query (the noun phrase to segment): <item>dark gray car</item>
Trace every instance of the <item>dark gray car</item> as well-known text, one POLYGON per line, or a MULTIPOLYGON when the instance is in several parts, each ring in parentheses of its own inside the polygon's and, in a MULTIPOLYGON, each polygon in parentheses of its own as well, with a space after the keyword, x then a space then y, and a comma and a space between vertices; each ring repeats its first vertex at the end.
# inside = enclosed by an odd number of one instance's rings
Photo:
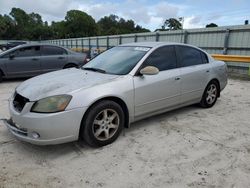
POLYGON ((66 68, 74 67, 78 67, 84 64, 86 58, 86 54, 74 52, 68 49, 58 46, 54 45, 40 44, 25 44, 11 49, 4 52, 0 53, 0 82, 4 78, 30 77, 44 73, 66 68))

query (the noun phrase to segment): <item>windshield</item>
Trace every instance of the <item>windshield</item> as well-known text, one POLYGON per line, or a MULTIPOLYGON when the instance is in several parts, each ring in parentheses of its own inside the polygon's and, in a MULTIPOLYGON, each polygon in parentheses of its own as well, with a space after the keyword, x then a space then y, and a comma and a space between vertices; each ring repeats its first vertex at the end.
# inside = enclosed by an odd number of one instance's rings
POLYGON ((111 74, 124 75, 129 73, 139 61, 150 49, 151 48, 145 47, 135 47, 137 46, 132 47, 118 46, 120 47, 115 47, 104 52, 90 61, 90 62, 83 66, 83 69, 90 70, 102 70, 104 74, 105 73, 111 74))

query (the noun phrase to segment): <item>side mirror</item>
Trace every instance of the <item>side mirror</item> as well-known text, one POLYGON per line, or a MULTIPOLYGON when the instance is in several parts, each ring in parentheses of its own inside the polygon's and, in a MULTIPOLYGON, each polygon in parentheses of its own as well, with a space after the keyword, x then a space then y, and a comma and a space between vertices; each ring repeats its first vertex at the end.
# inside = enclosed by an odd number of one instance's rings
POLYGON ((148 66, 140 70, 140 73, 143 75, 155 75, 159 73, 159 69, 153 66, 148 66))
POLYGON ((10 54, 9 57, 9 59, 14 59, 15 55, 14 54, 10 54))

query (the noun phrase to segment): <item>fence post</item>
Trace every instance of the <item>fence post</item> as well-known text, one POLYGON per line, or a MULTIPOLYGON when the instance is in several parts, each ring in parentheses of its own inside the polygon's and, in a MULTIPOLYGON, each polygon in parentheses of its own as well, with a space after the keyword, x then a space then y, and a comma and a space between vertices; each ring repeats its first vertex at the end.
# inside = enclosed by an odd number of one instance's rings
POLYGON ((88 38, 88 49, 89 47, 88 53, 88 57, 91 58, 91 40, 92 39, 88 38))
POLYGON ((137 35, 135 34, 134 38, 134 42, 137 42, 137 35))
POLYGON ((188 37, 188 33, 185 29, 184 33, 184 37, 183 41, 186 45, 187 43, 188 37))
POLYGON ((71 50, 73 47, 73 43, 72 38, 70 41, 71 45, 71 50))
POLYGON ((109 49, 109 36, 107 36, 107 49, 109 49))
POLYGON ((224 43, 223 54, 226 55, 227 53, 228 48, 229 40, 230 29, 226 29, 225 34, 224 43))
POLYGON ((160 41, 159 40, 160 35, 158 31, 156 33, 156 42, 160 41))
POLYGON ((100 38, 96 37, 96 47, 99 52, 99 39, 100 38))
POLYGON ((122 44, 122 35, 120 35, 119 38, 119 44, 122 44))
POLYGON ((76 51, 78 51, 78 39, 76 39, 76 51))
POLYGON ((81 40, 81 44, 82 52, 84 52, 84 44, 83 40, 84 42, 83 37, 81 40))
POLYGON ((69 48, 68 43, 68 39, 66 39, 66 48, 69 48))

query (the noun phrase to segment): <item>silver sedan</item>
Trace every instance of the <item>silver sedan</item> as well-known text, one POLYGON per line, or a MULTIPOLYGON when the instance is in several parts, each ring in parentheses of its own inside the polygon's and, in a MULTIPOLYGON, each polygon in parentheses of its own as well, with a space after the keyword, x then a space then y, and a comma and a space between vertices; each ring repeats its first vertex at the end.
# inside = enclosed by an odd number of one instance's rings
POLYGON ((57 144, 78 140, 80 138, 84 139, 87 144, 96 147, 103 146, 111 143, 117 138, 124 127, 128 128, 131 123, 147 117, 185 106, 197 103, 206 108, 212 107, 227 83, 227 68, 224 62, 215 60, 208 54, 202 50, 193 46, 175 43, 151 42, 149 43, 134 43, 121 45, 108 50, 93 59, 87 64, 80 69, 72 68, 41 75, 28 80, 19 85, 11 97, 9 105, 11 118, 4 121, 11 133, 21 140, 40 145, 57 144))

